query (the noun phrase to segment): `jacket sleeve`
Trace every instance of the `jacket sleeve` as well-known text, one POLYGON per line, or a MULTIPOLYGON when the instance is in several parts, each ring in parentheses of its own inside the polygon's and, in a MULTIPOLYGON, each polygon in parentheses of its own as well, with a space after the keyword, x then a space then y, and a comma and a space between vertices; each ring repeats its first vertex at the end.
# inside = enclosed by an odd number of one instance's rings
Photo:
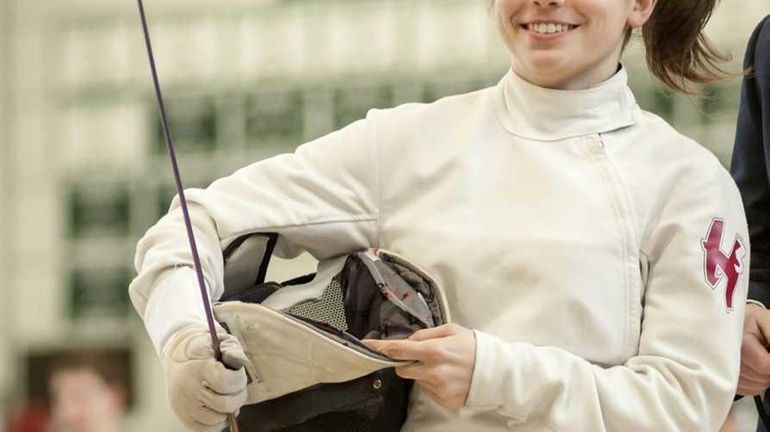
POLYGON ((744 274, 749 264, 746 224, 737 189, 727 173, 719 166, 685 183, 678 184, 659 213, 649 224, 642 242, 642 254, 648 258, 649 268, 643 294, 643 318, 637 354, 619 365, 595 364, 559 348, 504 341, 477 331, 476 362, 467 404, 471 409, 492 410, 510 418, 509 427, 522 423, 538 425, 542 430, 621 431, 717 431, 726 416, 733 398, 738 377, 741 334, 748 275, 744 274), (729 281, 736 283, 733 296, 726 293, 729 281), (714 224, 717 220, 723 221, 721 236, 714 224), (722 260, 718 252, 730 256, 722 260))
MULTIPOLYGON (((229 242, 244 234, 256 232, 277 233, 279 241, 274 253, 285 258, 293 257, 306 250, 319 259, 375 246, 378 241, 378 202, 377 159, 374 137, 375 111, 366 118, 328 135, 300 146, 293 154, 285 154, 257 162, 213 183, 206 189, 189 189, 185 191, 205 279, 211 298, 217 300, 223 293, 223 250, 229 242)), ((181 210, 176 198, 167 214, 148 230, 138 245, 135 258, 136 276, 129 288, 132 303, 144 321, 157 352, 161 352, 166 340, 177 330, 193 323, 206 323, 181 210)))
POLYGON ((744 62, 745 69, 751 68, 751 73, 744 78, 731 167, 732 174, 741 192, 746 212, 753 249, 750 279, 749 298, 770 307, 770 50, 759 47, 770 47, 770 15, 759 24, 749 41, 744 62))

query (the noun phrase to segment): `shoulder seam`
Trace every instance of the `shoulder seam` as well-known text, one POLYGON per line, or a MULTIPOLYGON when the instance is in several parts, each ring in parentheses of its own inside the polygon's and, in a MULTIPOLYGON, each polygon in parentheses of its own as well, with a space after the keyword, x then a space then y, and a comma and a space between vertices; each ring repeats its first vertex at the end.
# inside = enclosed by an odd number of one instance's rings
MULTIPOLYGON (((650 233, 655 231, 660 221, 661 216, 669 206, 682 192, 681 191, 687 189, 701 178, 702 177, 692 177, 678 183, 673 189, 669 195, 667 200, 663 203, 649 219, 649 223, 646 224, 642 236, 640 247, 640 252, 649 258, 651 256, 644 247, 645 241, 650 233)), ((719 169, 724 169, 714 157, 715 167, 710 167, 715 174, 719 175, 719 169)))

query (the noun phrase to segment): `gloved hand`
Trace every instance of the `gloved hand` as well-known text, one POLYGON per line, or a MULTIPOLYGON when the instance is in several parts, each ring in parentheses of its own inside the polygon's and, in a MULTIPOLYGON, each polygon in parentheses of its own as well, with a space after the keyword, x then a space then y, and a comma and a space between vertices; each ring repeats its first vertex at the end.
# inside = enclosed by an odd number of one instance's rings
POLYGON ((249 361, 237 339, 223 331, 218 334, 223 360, 227 367, 215 360, 208 328, 203 325, 195 325, 183 329, 174 334, 167 343, 164 353, 163 364, 169 398, 173 412, 186 428, 195 431, 221 431, 225 427, 227 413, 234 413, 243 405, 247 398, 247 376, 245 371, 249 361))

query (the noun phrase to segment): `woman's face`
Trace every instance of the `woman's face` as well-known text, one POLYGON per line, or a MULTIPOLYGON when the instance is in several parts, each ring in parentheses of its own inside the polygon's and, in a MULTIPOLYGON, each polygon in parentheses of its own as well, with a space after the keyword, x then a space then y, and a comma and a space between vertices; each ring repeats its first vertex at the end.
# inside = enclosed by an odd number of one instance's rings
POLYGON ((533 84, 545 87, 563 89, 577 89, 586 88, 610 78, 615 72, 618 64, 626 31, 630 27, 638 27, 646 22, 655 0, 494 0, 494 13, 503 38, 511 55, 512 69, 520 76, 533 84))

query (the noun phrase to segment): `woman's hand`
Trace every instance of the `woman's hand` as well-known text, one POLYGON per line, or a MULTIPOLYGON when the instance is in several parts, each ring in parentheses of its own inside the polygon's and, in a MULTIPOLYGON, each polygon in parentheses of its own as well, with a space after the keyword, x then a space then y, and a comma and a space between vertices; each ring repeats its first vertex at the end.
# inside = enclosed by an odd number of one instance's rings
POLYGON ((737 393, 746 396, 751 396, 763 393, 770 385, 770 354, 766 346, 770 343, 770 310, 766 310, 759 306, 752 304, 747 304, 744 322, 743 337, 741 353, 741 370, 737 393))
POLYGON ((365 344, 393 359, 402 360, 416 360, 417 364, 396 368, 396 373, 403 378, 415 380, 418 386, 432 399, 446 408, 457 409, 464 407, 469 392, 475 361, 475 335, 472 330, 453 324, 447 324, 439 327, 417 331, 406 340, 363 340, 365 344))

